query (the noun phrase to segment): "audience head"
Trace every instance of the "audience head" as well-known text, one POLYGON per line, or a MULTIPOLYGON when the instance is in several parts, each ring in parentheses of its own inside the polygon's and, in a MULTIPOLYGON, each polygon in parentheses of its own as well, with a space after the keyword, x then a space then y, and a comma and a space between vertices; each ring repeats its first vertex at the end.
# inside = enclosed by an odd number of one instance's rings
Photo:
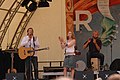
POLYGON ((120 80, 120 74, 113 74, 109 76, 107 80, 120 80))
POLYGON ((74 80, 71 78, 62 76, 55 79, 56 80, 74 80))

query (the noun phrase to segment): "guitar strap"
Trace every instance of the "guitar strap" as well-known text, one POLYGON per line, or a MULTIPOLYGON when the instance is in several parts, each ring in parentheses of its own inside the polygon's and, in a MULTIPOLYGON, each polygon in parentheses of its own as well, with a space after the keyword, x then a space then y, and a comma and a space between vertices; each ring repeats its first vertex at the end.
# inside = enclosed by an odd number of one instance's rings
MULTIPOLYGON (((33 35, 33 42, 34 48, 32 49, 35 49, 35 37, 33 35)), ((34 53, 35 55, 35 52, 34 53)))
POLYGON ((35 37, 33 35, 33 43, 35 49, 35 37))

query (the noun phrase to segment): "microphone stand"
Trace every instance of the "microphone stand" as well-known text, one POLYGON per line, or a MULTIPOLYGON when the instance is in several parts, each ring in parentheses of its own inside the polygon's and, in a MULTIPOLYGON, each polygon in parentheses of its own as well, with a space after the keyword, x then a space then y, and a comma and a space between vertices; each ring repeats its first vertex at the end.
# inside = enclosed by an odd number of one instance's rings
POLYGON ((112 45, 113 47, 112 43, 112 39, 111 42, 110 46, 111 54, 111 64, 112 62, 112 45))
POLYGON ((112 54, 113 50, 112 47, 113 49, 113 40, 117 40, 113 37, 108 37, 110 38, 99 38, 102 39, 109 39, 111 42, 110 46, 111 56, 111 64, 112 62, 112 58, 113 54, 112 56, 113 52, 112 54))
POLYGON ((110 43, 111 53, 111 64, 112 62, 112 58, 113 54, 112 56, 113 52, 112 54, 113 50, 113 40, 117 40, 113 37, 110 37, 111 45, 110 43))

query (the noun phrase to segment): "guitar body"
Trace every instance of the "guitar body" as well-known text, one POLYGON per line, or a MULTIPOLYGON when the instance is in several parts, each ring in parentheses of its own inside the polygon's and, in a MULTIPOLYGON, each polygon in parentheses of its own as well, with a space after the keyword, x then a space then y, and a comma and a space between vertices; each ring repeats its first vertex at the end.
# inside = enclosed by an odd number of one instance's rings
POLYGON ((34 49, 32 48, 20 47, 18 51, 18 54, 21 59, 24 59, 28 57, 29 56, 33 56, 34 54, 34 52, 27 52, 34 49))
POLYGON ((13 68, 14 69, 8 69, 8 73, 17 73, 17 70, 13 68))

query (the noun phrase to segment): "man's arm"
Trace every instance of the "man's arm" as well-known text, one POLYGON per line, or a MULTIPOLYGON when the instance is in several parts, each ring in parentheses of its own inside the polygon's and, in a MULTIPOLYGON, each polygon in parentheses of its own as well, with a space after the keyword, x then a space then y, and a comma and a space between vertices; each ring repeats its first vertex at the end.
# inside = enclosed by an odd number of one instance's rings
POLYGON ((83 49, 87 48, 89 43, 91 42, 91 39, 88 39, 83 46, 83 49))
MULTIPOLYGON (((97 50, 100 51, 101 47, 100 46, 102 45, 98 45, 98 42, 97 44, 96 39, 93 39, 93 43, 95 44, 97 50)), ((99 42, 99 44, 100 44, 100 43, 99 42)))
POLYGON ((39 42, 38 37, 35 37, 35 47, 38 48, 40 47, 40 43, 39 42))

